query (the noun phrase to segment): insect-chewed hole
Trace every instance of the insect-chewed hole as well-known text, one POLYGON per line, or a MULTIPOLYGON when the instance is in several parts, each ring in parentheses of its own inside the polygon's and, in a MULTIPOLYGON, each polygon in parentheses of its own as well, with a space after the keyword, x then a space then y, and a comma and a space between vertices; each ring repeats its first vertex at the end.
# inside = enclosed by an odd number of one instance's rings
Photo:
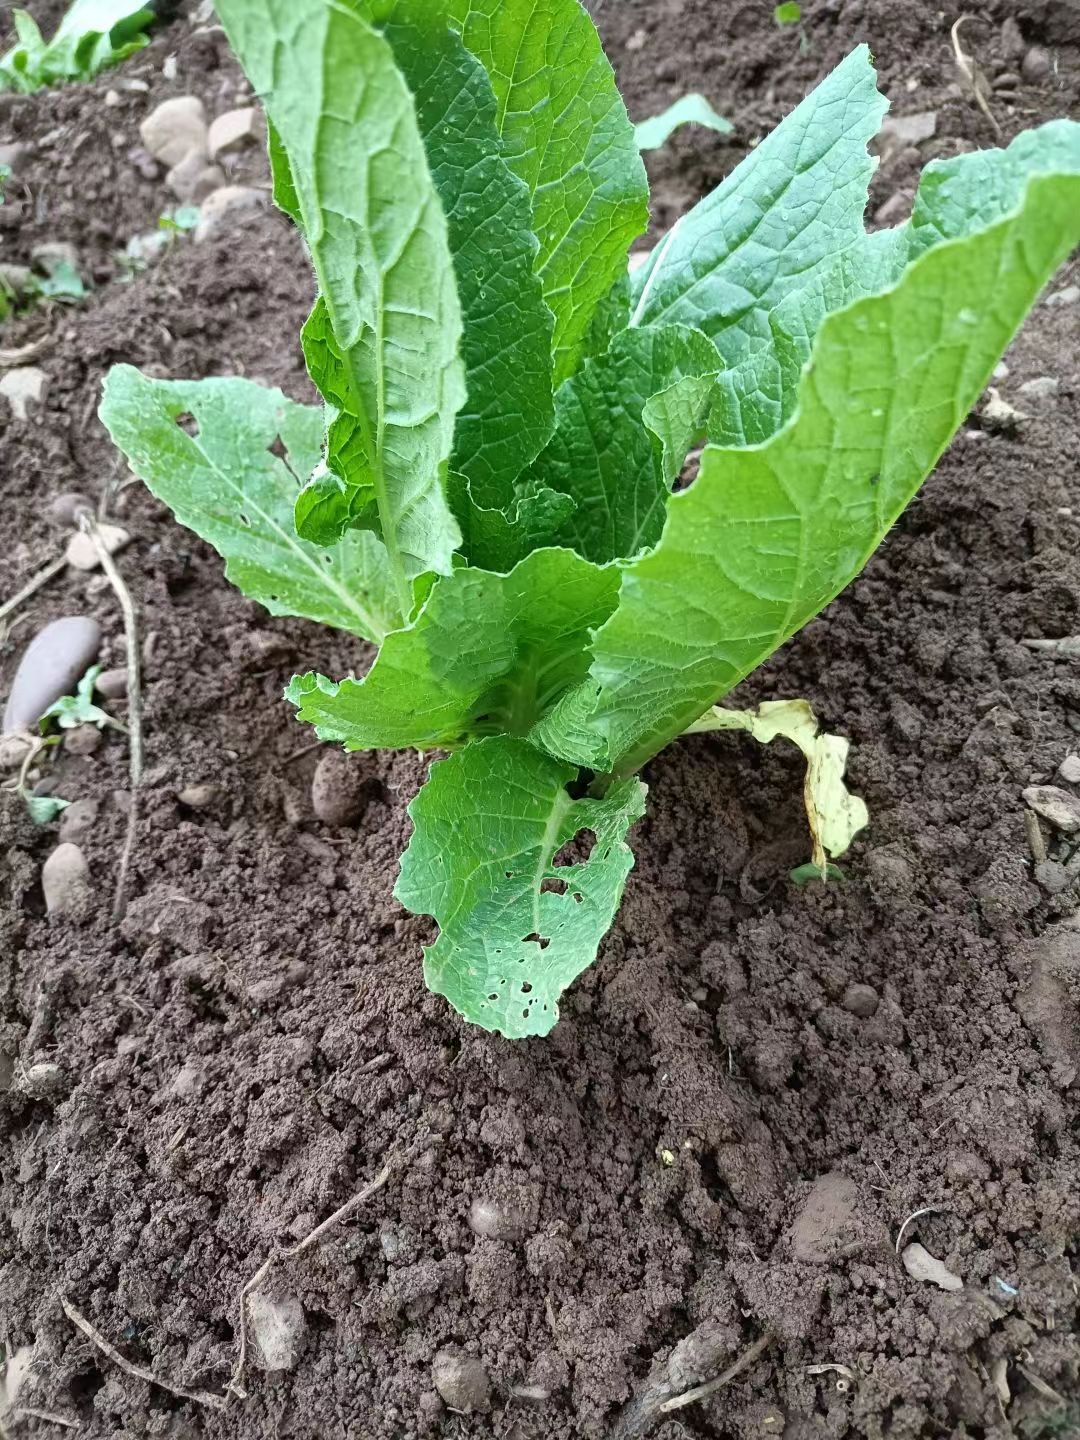
POLYGON ((520 987, 523 994, 531 993, 533 987, 529 981, 524 981, 520 987))
POLYGON ((683 465, 679 475, 676 479, 673 489, 676 493, 690 487, 698 477, 703 447, 699 446, 690 450, 683 465))
POLYGON ((189 412, 183 412, 174 417, 174 422, 184 433, 193 438, 197 437, 199 433, 199 424, 194 415, 189 412))
POLYGON ((537 932, 533 932, 523 938, 523 942, 527 943, 529 942, 536 943, 542 951, 550 945, 550 938, 540 936, 537 932))
POLYGON ((572 895, 574 901, 579 904, 583 903, 583 895, 579 892, 574 891, 572 895))
POLYGON ((251 524, 249 516, 243 512, 238 512, 238 518, 241 524, 246 528, 250 528, 251 524))
POLYGON ((490 1002, 495 1002, 498 998, 497 992, 492 992, 487 997, 490 1002))
POLYGON ((557 869, 588 862, 597 838, 592 830, 583 829, 572 839, 562 846, 554 857, 553 868, 557 869))
POLYGON ((541 893, 546 893, 565 894, 568 888, 566 881, 559 878, 551 877, 545 877, 542 882, 540 887, 541 893))

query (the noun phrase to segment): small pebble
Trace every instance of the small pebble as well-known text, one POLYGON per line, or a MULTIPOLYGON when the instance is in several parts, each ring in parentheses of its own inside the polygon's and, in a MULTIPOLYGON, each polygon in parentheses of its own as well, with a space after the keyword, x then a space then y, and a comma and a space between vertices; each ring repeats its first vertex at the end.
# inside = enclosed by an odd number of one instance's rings
POLYGON ((74 528, 77 524, 80 511, 87 510, 93 513, 93 503, 88 497, 80 492, 62 492, 51 500, 47 508, 48 518, 58 525, 67 528, 74 528))
POLYGON ((1037 864, 1034 871, 1035 880, 1045 892, 1051 895, 1061 894, 1070 887, 1073 879, 1064 865, 1049 859, 1044 859, 1037 864))
POLYGON ((1025 401, 1037 406, 1042 405, 1054 399, 1060 392, 1060 382, 1056 376, 1039 376, 1024 382, 1018 386, 1018 394, 1025 401))
POLYGON ((206 154, 207 128, 203 103, 196 96, 186 95, 165 100, 146 116, 139 126, 141 140, 149 154, 169 168, 175 166, 193 150, 200 150, 206 154))
POLYGON ((1043 48, 1039 46, 1031 46, 1025 54, 1021 64, 1021 75, 1028 84, 1039 84, 1043 82, 1050 76, 1052 69, 1052 63, 1049 53, 1043 48))
POLYGON ((116 667, 104 671, 97 677, 94 688, 98 695, 107 700, 114 700, 126 697, 128 684, 128 675, 125 667, 116 667))
POLYGON ((208 148, 211 159, 216 160, 220 155, 238 151, 246 146, 258 144, 262 139, 262 122, 260 112, 252 106, 228 111, 217 117, 210 125, 208 135, 208 148))
MULTIPOLYGON (((65 558, 68 564, 81 571, 91 571, 98 568, 100 561, 97 549, 89 535, 80 530, 69 539, 65 552, 65 558)), ((109 554, 115 554, 130 542, 131 535, 121 527, 108 524, 99 524, 98 532, 109 554)))
POLYGON ((47 858, 43 866, 41 877, 47 912, 51 915, 61 916, 80 910, 90 897, 89 869, 81 850, 74 843, 66 842, 57 846, 47 858))
POLYGON ((27 737, 16 734, 0 737, 0 770, 7 770, 20 768, 33 742, 27 737))
POLYGON ((1080 755, 1070 754, 1064 758, 1058 768, 1058 777, 1067 783, 1080 785, 1080 755))
POLYGON ((1027 805, 1056 829, 1067 835, 1080 830, 1080 800, 1071 793, 1051 785, 1037 785, 1026 788, 1023 792, 1023 799, 1027 805))
POLYGON ((432 1378, 434 1386, 445 1403, 452 1410, 465 1414, 488 1410, 490 1401, 490 1380, 481 1362, 477 1359, 448 1348, 437 1351, 432 1364, 432 1378))
POLYGON ((32 1098, 44 1100, 58 1097, 67 1090, 67 1077, 61 1067, 55 1063, 43 1062, 30 1066, 21 1076, 20 1089, 32 1098))
POLYGON ((534 1227, 524 1210, 507 1204, 501 1204, 478 1197, 472 1201, 468 1216, 468 1225, 477 1236, 514 1243, 520 1241, 530 1234, 534 1227))
POLYGON ((87 757, 95 753, 100 747, 103 737, 98 727, 92 724, 82 724, 65 731, 63 739, 64 750, 68 754, 80 757, 87 757))
POLYGON ((63 267, 79 272, 80 258, 77 248, 69 242, 61 241, 47 241, 36 245, 31 249, 30 256, 32 268, 47 276, 51 276, 63 267))
POLYGON ((893 226, 907 219, 910 213, 912 204, 912 197, 908 192, 901 190, 895 193, 884 202, 874 214, 874 222, 883 226, 893 226))
POLYGON ((223 791, 220 785, 211 782, 188 786, 180 790, 177 794, 177 799, 181 804, 190 808, 200 810, 209 808, 221 797, 223 791))
POLYGON ((293 1294, 274 1299, 256 1290, 247 1298, 248 1312, 256 1355, 256 1362, 265 1370, 292 1370, 299 1358, 306 1332, 306 1322, 299 1299, 293 1294))
POLYGON ((252 187, 227 185, 215 190, 201 205, 199 222, 194 231, 194 239, 198 242, 204 241, 222 229, 228 217, 238 212, 265 207, 269 202, 268 193, 252 187))
POLYGON ((878 994, 874 988, 866 984, 855 983, 848 986, 845 991, 842 1000, 843 1008, 860 1018, 871 1018, 877 1011, 880 1001, 878 994))
POLYGON ((914 1279, 935 1284, 942 1290, 955 1292, 963 1289, 963 1280, 950 1271, 942 1262, 932 1255, 918 1242, 907 1245, 904 1249, 901 1256, 905 1269, 914 1279))
POLYGON ((348 755, 342 750, 330 749, 323 754, 314 771, 311 787, 311 801, 316 817, 324 823, 337 827, 357 824, 366 809, 366 793, 364 789, 364 765, 361 757, 348 755))
POLYGON ((1072 305, 1080 302, 1080 284, 1071 284, 1047 297, 1045 304, 1049 307, 1055 307, 1072 305))
POLYGON ((165 177, 165 184, 172 194, 183 204, 198 204, 226 182, 224 172, 216 165, 210 164, 203 150, 192 150, 176 165, 170 168, 165 177))
POLYGON ((83 616, 68 616, 53 621, 38 632, 24 653, 15 674, 4 714, 2 729, 4 734, 35 729, 42 714, 56 699, 73 692, 76 684, 96 658, 100 647, 100 628, 94 619, 83 616))
POLYGON ((72 802, 59 816, 59 837, 61 842, 74 844, 83 840, 93 831, 99 816, 99 802, 91 798, 85 798, 72 802))
POLYGON ((14 420, 27 422, 44 404, 48 389, 48 377, 44 371, 35 366, 9 368, 0 377, 0 396, 5 400, 14 420))

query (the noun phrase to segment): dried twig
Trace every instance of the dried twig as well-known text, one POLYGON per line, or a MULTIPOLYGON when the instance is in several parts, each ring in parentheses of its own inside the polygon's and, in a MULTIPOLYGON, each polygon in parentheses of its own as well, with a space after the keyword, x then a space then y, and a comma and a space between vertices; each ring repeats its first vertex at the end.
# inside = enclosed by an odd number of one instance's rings
POLYGON ((930 1214, 946 1213, 942 1207, 927 1206, 912 1212, 903 1222, 898 1232, 895 1244, 895 1253, 899 1255, 903 1236, 909 1226, 919 1217, 930 1214))
POLYGON ((45 352, 52 343, 52 336, 47 334, 18 348, 10 349, 0 349, 0 368, 11 368, 25 364, 37 358, 45 352))
POLYGON ((1017 1360, 1016 1367, 1032 1387, 1041 1395, 1055 1404, 1064 1407, 1067 1403, 1065 1397, 1024 1364, 1017 1360))
POLYGON ((774 1338, 771 1333, 767 1332, 757 1340, 726 1370, 712 1380, 665 1401, 659 1407, 659 1414, 668 1414, 685 1406, 708 1398, 714 1393, 725 1386, 753 1364, 756 1360, 769 1346, 774 1338))
POLYGON ((226 1402, 221 1395, 211 1392, 190 1390, 163 1379, 146 1368, 128 1360, 61 1294, 59 1298, 64 1312, 74 1325, 115 1364, 129 1375, 159 1387, 181 1398, 188 1399, 212 1409, 223 1410, 226 1402))
POLYGON ((0 605, 0 619, 4 618, 18 607, 64 569, 67 562, 63 555, 50 562, 34 575, 21 590, 0 605))
POLYGON ((17 1406, 15 1412, 18 1417, 27 1416, 67 1428, 79 1428, 80 1423, 77 1419, 73 1419, 53 1413, 25 1406, 17 1406))
POLYGON ((982 70, 972 56, 963 51, 959 39, 960 26, 971 16, 962 15, 951 28, 950 35, 957 69, 962 79, 968 88, 976 104, 989 121, 998 135, 1002 133, 1000 124, 990 109, 988 101, 989 86, 982 70))
POLYGON ((1056 639, 1025 638, 1020 642, 1031 650, 1063 658, 1080 658, 1080 634, 1056 639))
POLYGON ((319 1242, 326 1233, 339 1224, 382 1188, 389 1180, 393 1167, 388 1163, 374 1178, 295 1245, 272 1255, 260 1266, 240 1290, 238 1298, 239 1312, 239 1348, 236 1362, 226 1390, 243 1399, 247 1396, 241 1385, 246 1364, 247 1346, 246 1302, 248 1297, 276 1264, 296 1257, 319 1242))
POLYGON ((97 522, 89 511, 83 509, 79 516, 79 526, 91 539, 103 569, 117 597, 124 619, 126 654, 129 741, 129 770, 131 785, 131 796, 126 833, 114 892, 113 919, 118 922, 124 914, 127 876, 134 845, 137 826, 143 758, 139 639, 136 610, 130 593, 100 533, 97 522))

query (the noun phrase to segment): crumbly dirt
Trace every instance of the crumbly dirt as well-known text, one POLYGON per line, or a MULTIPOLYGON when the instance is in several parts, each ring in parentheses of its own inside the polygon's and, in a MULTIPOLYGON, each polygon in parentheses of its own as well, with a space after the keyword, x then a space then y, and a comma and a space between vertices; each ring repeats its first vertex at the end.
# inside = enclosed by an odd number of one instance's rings
MULTIPOLYGON (((93 412, 103 369, 124 360, 164 375, 251 374, 309 398, 295 337, 313 292, 299 244, 280 215, 253 213, 204 246, 180 239, 160 262, 131 277, 114 254, 171 203, 131 160, 140 116, 162 97, 192 89, 219 111, 247 94, 218 32, 181 15, 121 72, 78 90, 0 103, 0 140, 28 144, 0 219, 0 259, 21 260, 44 238, 72 241, 97 287, 87 303, 9 321, 0 347, 46 336, 47 407, 30 424, 0 419, 6 540, 0 599, 16 590, 64 544, 46 506, 62 490, 101 495, 136 538, 119 560, 141 608, 148 766, 127 917, 118 929, 107 914, 129 803, 126 741, 113 732, 91 756, 61 754, 41 784, 98 807, 80 834, 95 898, 79 919, 47 920, 39 875, 58 828, 34 829, 10 795, 0 798, 0 1342, 32 1355, 10 1432, 32 1436, 537 1440, 613 1436, 908 1440, 1079 1435, 1080 937, 1069 845, 1043 828, 1051 868, 1036 871, 1020 792, 1080 749, 1080 665, 1021 644, 1080 632, 1080 307, 1040 302, 1010 354, 1000 392, 1030 416, 1008 433, 973 418, 863 577, 746 686, 740 700, 803 694, 852 743, 851 774, 873 817, 835 884, 797 889, 786 876, 806 855, 797 757, 729 736, 684 740, 648 767, 649 813, 632 840, 637 860, 618 923, 548 1039, 514 1045, 470 1028, 421 988, 420 945, 432 933, 390 895, 423 762, 410 753, 356 757, 366 808, 356 828, 328 829, 309 810, 313 754, 279 694, 297 666, 339 673, 365 662, 361 646, 308 624, 271 619, 224 584, 219 560, 119 471, 93 412), (238 1356, 238 1290, 268 1255, 295 1243, 390 1163, 391 1180, 321 1244, 276 1266, 264 1289, 303 1317, 292 1369, 266 1372, 253 1354, 241 1398, 216 1411, 124 1373, 71 1325, 61 1294, 131 1361, 184 1388, 222 1392, 238 1356), (480 1359, 492 1384, 487 1413, 453 1414, 432 1387, 433 1356, 450 1347, 480 1359), (649 1428, 653 1402, 716 1375, 766 1333, 773 1343, 725 1389, 649 1428), (965 1282, 952 1294, 909 1276, 893 1251, 904 1218, 930 1206, 906 1231, 965 1282), (475 1199, 509 1214, 513 1238, 474 1234, 467 1220, 475 1199), (1049 402, 1026 403, 1017 387, 1046 374, 1060 382, 1049 402), (203 809, 177 799, 195 783, 220 787, 203 809)), ((936 138, 890 158, 875 179, 871 210, 910 190, 920 159, 994 142, 988 123, 958 92, 948 53, 949 13, 917 0, 807 0, 803 26, 778 31, 763 0, 597 0, 596 13, 635 117, 700 88, 738 125, 734 141, 688 131, 650 160, 660 227, 717 181, 850 44, 869 39, 897 111, 937 110, 936 138)), ((1005 132, 1072 110, 1080 98, 1080 18, 1069 0, 987 4, 962 33, 997 85, 993 107, 1005 132), (1046 46, 1052 67, 1036 84, 1020 76, 1027 47, 1046 46)), ((65 612, 98 617, 106 666, 123 662, 121 616, 101 577, 61 576, 4 623, 0 692, 35 629, 65 612)))

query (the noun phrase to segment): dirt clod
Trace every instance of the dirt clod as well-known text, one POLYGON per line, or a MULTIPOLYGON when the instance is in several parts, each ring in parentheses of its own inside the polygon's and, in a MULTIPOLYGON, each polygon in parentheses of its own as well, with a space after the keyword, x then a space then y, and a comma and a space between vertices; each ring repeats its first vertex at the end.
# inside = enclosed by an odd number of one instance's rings
POLYGON ((295 1368, 302 1352, 306 1331, 306 1323, 300 1300, 294 1295, 284 1295, 274 1298, 257 1291, 248 1296, 246 1301, 248 1318, 254 1343, 256 1364, 269 1371, 286 1371, 295 1368))
POLYGON ((442 1349, 435 1356, 432 1365, 432 1382, 447 1407, 462 1414, 487 1411, 490 1401, 490 1379, 482 1363, 477 1359, 452 1349, 442 1349))
POLYGON ((55 918, 81 913, 90 896, 89 868, 81 849, 72 842, 63 842, 57 846, 47 858, 42 868, 41 879, 47 912, 55 918))

